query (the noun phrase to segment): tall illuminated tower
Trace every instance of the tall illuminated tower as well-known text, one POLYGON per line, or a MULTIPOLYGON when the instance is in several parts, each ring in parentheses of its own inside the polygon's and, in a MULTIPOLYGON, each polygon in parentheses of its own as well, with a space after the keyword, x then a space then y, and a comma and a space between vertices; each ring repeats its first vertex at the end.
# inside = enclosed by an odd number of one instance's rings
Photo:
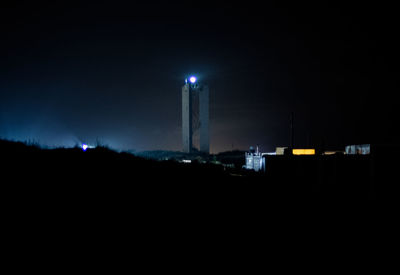
POLYGON ((196 77, 193 76, 185 80, 185 83, 182 88, 182 129, 183 151, 187 153, 192 152, 194 147, 193 142, 193 135, 198 132, 199 138, 199 150, 204 153, 209 153, 209 89, 207 85, 203 85, 197 81, 196 77))

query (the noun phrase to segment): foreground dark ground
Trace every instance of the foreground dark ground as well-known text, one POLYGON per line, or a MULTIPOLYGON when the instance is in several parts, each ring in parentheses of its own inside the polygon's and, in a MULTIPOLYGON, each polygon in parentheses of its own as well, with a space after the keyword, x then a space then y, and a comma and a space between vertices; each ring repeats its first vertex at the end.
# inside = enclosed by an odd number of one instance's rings
MULTIPOLYGON (((210 164, 182 164, 171 161, 159 162, 136 157, 130 154, 118 153, 105 148, 97 148, 83 152, 80 148, 45 150, 19 143, 0 141, 2 222, 3 236, 6 243, 6 255, 15 268, 55 265, 59 268, 73 268, 73 264, 80 263, 93 264, 89 259, 104 259, 105 263, 115 258, 119 261, 134 259, 151 268, 165 268, 178 261, 178 265, 204 266, 204 259, 193 255, 201 254, 221 261, 221 249, 239 255, 253 251, 249 258, 266 260, 255 248, 269 249, 280 258, 289 246, 298 248, 301 255, 304 247, 310 247, 310 239, 322 247, 332 247, 324 242, 320 244, 320 238, 329 239, 333 243, 350 238, 353 244, 356 238, 365 246, 365 229, 370 227, 372 209, 357 201, 386 197, 391 191, 390 185, 380 179, 381 167, 372 163, 370 158, 335 156, 331 158, 274 158, 268 159, 266 174, 254 173, 236 170, 224 170, 223 166, 210 164), (351 232, 351 224, 359 223, 360 210, 367 212, 367 227, 351 232), (360 209, 352 210, 341 201, 356 201, 360 209), (337 209, 345 207, 344 211, 336 214, 337 209), (370 171, 371 164, 377 171, 370 171)), ((94 266, 104 266, 95 261, 94 266)), ((112 265, 111 270, 118 268, 112 265)))
POLYGON ((119 153, 100 147, 83 151, 79 148, 46 150, 16 142, 0 141, 0 150, 2 162, 1 171, 1 185, 3 190, 10 190, 12 194, 33 203, 52 200, 56 202, 65 201, 69 204, 106 202, 113 203, 145 203, 151 207, 155 205, 203 205, 241 203, 260 203, 277 199, 292 200, 321 199, 347 200, 358 199, 375 199, 381 197, 393 196, 392 189, 397 181, 394 173, 396 160, 383 150, 371 156, 347 156, 341 155, 313 157, 271 157, 267 159, 267 172, 263 174, 225 168, 221 165, 193 163, 184 164, 173 161, 157 161, 140 158, 127 153, 119 153))

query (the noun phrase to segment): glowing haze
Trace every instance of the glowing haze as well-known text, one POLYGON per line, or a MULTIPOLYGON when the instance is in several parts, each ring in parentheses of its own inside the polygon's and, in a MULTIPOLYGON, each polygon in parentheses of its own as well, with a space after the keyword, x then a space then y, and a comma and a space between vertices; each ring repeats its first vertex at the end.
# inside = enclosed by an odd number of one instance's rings
POLYGON ((171 3, 152 5, 134 3, 130 1, 85 1, 76 5, 62 1, 51 3, 36 1, 25 3, 12 3, 2 8, 0 58, 0 137, 35 142, 50 146, 65 146, 101 144, 124 150, 181 150, 181 87, 190 73, 195 72, 189 82, 204 81, 210 88, 210 152, 249 148, 258 144, 261 151, 271 151, 277 146, 288 146, 290 112, 295 113, 295 141, 302 149, 309 145, 339 147, 349 144, 396 141, 398 138, 393 130, 396 111, 393 91, 398 90, 394 67, 398 62, 398 43, 392 39, 397 16, 387 16, 391 9, 383 10, 335 2, 334 8, 328 4, 281 6, 271 1, 263 8, 251 3, 230 6, 204 3, 195 7, 171 3), (370 18, 380 18, 376 22, 370 18))

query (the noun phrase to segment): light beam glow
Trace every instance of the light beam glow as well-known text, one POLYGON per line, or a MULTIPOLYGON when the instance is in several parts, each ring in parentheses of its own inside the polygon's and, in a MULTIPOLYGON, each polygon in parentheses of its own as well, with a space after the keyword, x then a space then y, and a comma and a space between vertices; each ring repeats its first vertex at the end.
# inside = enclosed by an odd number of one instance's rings
POLYGON ((191 76, 189 79, 189 80, 193 85, 197 80, 197 78, 195 76, 191 76))

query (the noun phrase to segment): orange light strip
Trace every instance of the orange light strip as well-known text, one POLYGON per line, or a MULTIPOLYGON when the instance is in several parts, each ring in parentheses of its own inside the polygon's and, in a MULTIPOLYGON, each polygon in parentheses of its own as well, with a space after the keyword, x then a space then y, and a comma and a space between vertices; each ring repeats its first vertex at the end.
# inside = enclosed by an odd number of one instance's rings
POLYGON ((315 155, 315 149, 292 149, 292 154, 295 155, 315 155))

